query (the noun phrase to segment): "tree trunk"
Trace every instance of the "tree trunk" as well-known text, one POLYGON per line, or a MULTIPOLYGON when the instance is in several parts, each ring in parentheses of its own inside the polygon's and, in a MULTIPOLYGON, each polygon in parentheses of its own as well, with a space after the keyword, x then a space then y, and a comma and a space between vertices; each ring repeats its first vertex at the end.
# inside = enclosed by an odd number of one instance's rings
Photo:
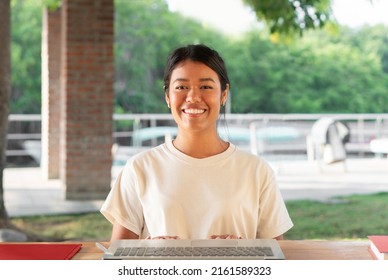
POLYGON ((9 223, 9 220, 7 212, 5 208, 3 186, 3 172, 6 162, 6 155, 5 157, 7 142, 8 122, 9 104, 11 88, 11 75, 10 40, 10 34, 11 30, 10 21, 10 0, 0 0, 0 32, 1 36, 0 53, 0 228, 6 227, 9 223))

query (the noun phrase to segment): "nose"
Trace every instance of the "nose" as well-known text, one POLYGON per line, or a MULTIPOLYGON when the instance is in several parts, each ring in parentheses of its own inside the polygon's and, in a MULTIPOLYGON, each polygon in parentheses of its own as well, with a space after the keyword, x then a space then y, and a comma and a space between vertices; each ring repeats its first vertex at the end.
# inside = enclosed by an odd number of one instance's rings
POLYGON ((186 102, 193 103, 197 103, 201 101, 202 99, 201 93, 199 89, 195 87, 191 87, 187 94, 186 98, 186 102))

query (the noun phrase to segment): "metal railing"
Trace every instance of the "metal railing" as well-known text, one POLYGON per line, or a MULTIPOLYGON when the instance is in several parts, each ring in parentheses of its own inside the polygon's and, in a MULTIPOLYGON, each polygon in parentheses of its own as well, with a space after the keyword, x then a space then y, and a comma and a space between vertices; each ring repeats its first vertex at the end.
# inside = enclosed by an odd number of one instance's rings
MULTIPOLYGON (((258 149, 260 154, 307 154, 306 137, 310 134, 312 126, 317 120, 323 117, 330 117, 344 122, 349 126, 351 134, 350 141, 346 147, 349 153, 359 156, 364 156, 370 152, 369 143, 372 139, 384 137, 388 137, 388 114, 227 114, 220 116, 219 128, 224 134, 233 138, 235 129, 239 128, 247 131, 251 131, 253 126, 257 130, 270 128, 279 130, 286 127, 293 129, 298 132, 298 137, 292 137, 287 141, 277 141, 276 139, 266 138, 260 140, 258 149)), ((175 124, 171 114, 113 114, 114 128, 114 142, 121 146, 132 147, 134 144, 147 147, 154 146, 165 140, 161 137, 134 143, 133 138, 134 132, 146 128, 153 128, 161 126, 166 126, 170 127, 175 126, 175 124)), ((26 141, 41 141, 41 115, 17 115, 11 114, 9 117, 8 148, 6 152, 7 158, 25 156, 30 156, 22 145, 26 141)), ((240 139, 241 145, 248 149, 252 149, 252 143, 244 141, 240 139)))

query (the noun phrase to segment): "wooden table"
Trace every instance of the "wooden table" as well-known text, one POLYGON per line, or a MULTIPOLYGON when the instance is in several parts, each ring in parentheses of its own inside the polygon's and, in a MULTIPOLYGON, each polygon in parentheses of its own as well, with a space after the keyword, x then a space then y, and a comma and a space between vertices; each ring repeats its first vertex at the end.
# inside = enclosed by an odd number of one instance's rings
MULTIPOLYGON (((372 258, 368 250, 369 241, 325 241, 303 240, 281 240, 279 244, 287 260, 371 260, 372 258)), ((78 260, 97 260, 102 258, 102 251, 96 247, 95 242, 83 242, 81 250, 72 258, 78 260)), ((110 243, 106 242, 101 243, 107 247, 108 247, 110 243)))
POLYGON ((323 241, 301 240, 284 240, 279 242, 279 244, 282 249, 286 259, 293 260, 369 260, 373 259, 368 250, 369 241, 323 241))

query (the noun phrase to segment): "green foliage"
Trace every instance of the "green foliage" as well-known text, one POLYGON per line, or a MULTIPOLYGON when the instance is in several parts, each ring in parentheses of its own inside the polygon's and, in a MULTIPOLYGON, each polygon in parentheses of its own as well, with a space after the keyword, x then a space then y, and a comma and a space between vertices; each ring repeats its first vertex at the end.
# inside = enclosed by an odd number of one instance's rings
POLYGON ((41 108, 41 44, 42 8, 40 3, 35 1, 19 1, 11 1, 11 53, 12 73, 11 82, 12 88, 10 113, 39 113, 41 108))
POLYGON ((388 193, 378 193, 369 195, 355 195, 347 197, 340 197, 331 203, 308 201, 290 201, 286 203, 291 217, 294 223, 294 227, 286 234, 286 239, 345 239, 362 238, 366 239, 368 235, 386 234, 388 230, 388 225, 381 222, 388 220, 388 193))
POLYGON ((47 8, 48 10, 53 11, 57 10, 61 5, 61 0, 39 0, 42 2, 41 4, 43 8, 47 8))
POLYGON ((116 81, 115 87, 116 99, 116 106, 129 113, 151 112, 168 112, 164 100, 163 83, 162 78, 167 56, 172 49, 178 46, 195 43, 203 43, 214 46, 214 41, 220 41, 219 34, 212 30, 206 30, 199 23, 185 18, 178 14, 169 12, 165 1, 159 0, 135 1, 131 2, 120 0, 116 0, 115 47, 116 81))
POLYGON ((258 19, 265 21, 269 28, 271 33, 292 34, 298 33, 301 34, 305 31, 322 27, 332 19, 332 16, 330 8, 331 0, 248 0, 244 0, 245 3, 253 8, 256 13, 258 19))
POLYGON ((365 28, 356 33, 351 30, 342 30, 349 36, 339 39, 322 31, 310 32, 297 41, 287 44, 275 44, 266 39, 262 39, 256 34, 250 34, 243 39, 235 50, 230 68, 233 78, 233 109, 238 112, 249 113, 372 113, 380 113, 387 112, 387 93, 388 77, 384 70, 382 65, 384 57, 378 53, 387 48, 384 39, 387 29, 378 29, 378 35, 375 35, 374 43, 355 43, 354 38, 358 38, 359 34, 367 34, 368 30, 375 32, 375 28, 365 28))
MULTIPOLYGON (((304 31, 304 36, 288 42, 275 43, 265 30, 259 29, 243 35, 239 39, 231 38, 182 15, 170 12, 165 1, 161 0, 127 1, 115 0, 115 7, 115 112, 124 113, 167 113, 162 86, 162 78, 167 55, 175 47, 192 43, 204 43, 218 50, 225 59, 231 81, 231 105, 233 113, 388 113, 388 44, 387 39, 388 27, 382 25, 351 29, 339 26, 336 33, 329 33, 322 29, 304 31)), ((41 29, 42 3, 56 2, 56 0, 27 1, 13 0, 12 5, 12 84, 11 113, 39 113, 41 105, 41 29)), ((310 5, 326 5, 326 0, 318 1, 299 1, 310 5)), ((284 0, 259 2, 264 3, 280 3, 284 0)))

